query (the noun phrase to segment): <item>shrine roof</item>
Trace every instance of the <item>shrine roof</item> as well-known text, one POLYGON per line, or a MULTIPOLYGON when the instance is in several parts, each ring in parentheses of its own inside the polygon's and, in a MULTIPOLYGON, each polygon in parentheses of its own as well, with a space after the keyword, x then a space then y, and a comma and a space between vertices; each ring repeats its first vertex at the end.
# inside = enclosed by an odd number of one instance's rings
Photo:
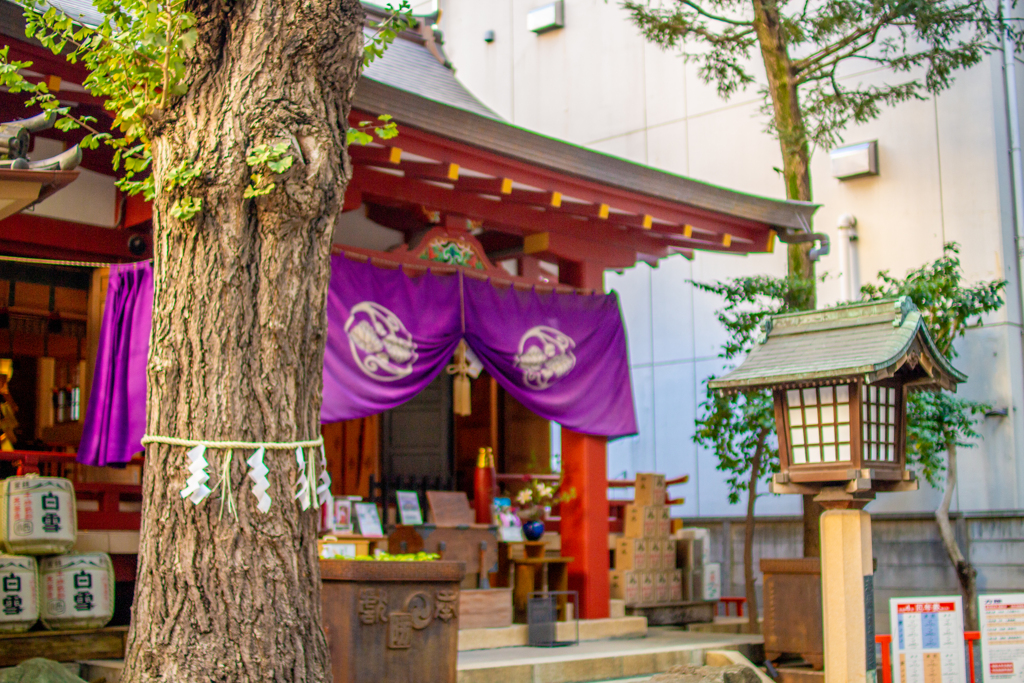
POLYGON ((722 377, 708 382, 709 388, 727 392, 851 381, 872 382, 892 376, 907 363, 919 376, 906 384, 910 387, 955 389, 957 383, 966 381, 966 375, 956 370, 936 347, 925 326, 922 314, 907 296, 819 310, 776 315, 764 326, 754 347, 739 367, 722 377))
MULTIPOLYGON (((482 103, 458 81, 453 70, 441 62, 425 45, 412 40, 396 40, 388 49, 383 58, 377 59, 362 71, 362 77, 443 105, 495 120, 501 120, 499 116, 482 103)), ((367 34, 371 34, 371 29, 366 29, 367 34)))

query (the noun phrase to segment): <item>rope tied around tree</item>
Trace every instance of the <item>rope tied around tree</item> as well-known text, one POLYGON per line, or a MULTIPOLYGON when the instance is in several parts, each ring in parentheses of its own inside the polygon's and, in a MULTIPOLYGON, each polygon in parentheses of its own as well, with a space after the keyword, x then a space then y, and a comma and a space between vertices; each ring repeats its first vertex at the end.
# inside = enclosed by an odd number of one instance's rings
POLYGON ((264 442, 201 440, 146 434, 141 441, 143 445, 154 443, 189 448, 187 455, 190 461, 188 467, 190 474, 180 494, 183 499, 189 499, 194 505, 198 505, 215 490, 219 490, 221 497, 221 518, 225 507, 238 520, 230 484, 230 466, 235 450, 253 450, 253 455, 245 461, 249 468, 248 476, 253 482, 252 494, 257 498, 257 509, 264 514, 269 510, 272 500, 268 492, 270 485, 267 477, 269 470, 262 460, 267 450, 294 450, 299 475, 294 496, 304 511, 310 508, 319 509, 322 501, 330 501, 332 497, 330 493, 331 478, 328 472, 322 438, 285 442, 264 442), (228 451, 221 465, 220 480, 212 491, 206 484, 210 477, 206 470, 209 463, 204 456, 208 448, 228 451), (317 477, 315 457, 306 458, 303 448, 319 449, 321 470, 317 477))

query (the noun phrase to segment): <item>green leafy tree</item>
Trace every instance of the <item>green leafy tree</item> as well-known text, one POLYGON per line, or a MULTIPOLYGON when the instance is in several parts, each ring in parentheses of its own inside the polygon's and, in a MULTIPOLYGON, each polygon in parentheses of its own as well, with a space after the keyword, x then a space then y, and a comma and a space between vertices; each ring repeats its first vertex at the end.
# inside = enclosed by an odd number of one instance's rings
MULTIPOLYGON (((779 141, 782 159, 782 174, 788 199, 812 201, 809 162, 814 146, 831 148, 849 125, 864 123, 878 117, 883 107, 935 95, 951 86, 956 71, 978 64, 1004 29, 1013 41, 1020 42, 1019 31, 1002 26, 1001 18, 982 0, 829 0, 825 2, 789 2, 782 0, 625 0, 622 4, 644 37, 665 49, 679 50, 684 58, 698 66, 698 76, 726 99, 754 84, 759 55, 766 85, 760 89, 769 130, 779 141), (889 73, 892 82, 874 85, 842 77, 855 65, 889 73)), ((812 279, 814 266, 808 257, 810 243, 789 246, 789 273, 812 279)), ((813 308, 813 287, 803 308, 813 308)))
MULTIPOLYGON (((121 188, 153 200, 154 306, 148 370, 147 434, 176 437, 255 442, 307 440, 318 437, 330 243, 352 167, 344 163, 346 141, 393 136, 397 130, 387 117, 353 129, 348 126, 351 98, 363 64, 380 56, 399 31, 413 23, 406 1, 367 36, 359 0, 277 0, 270 2, 183 0, 94 0, 102 21, 90 27, 39 0, 25 0, 26 35, 85 70, 85 90, 102 100, 114 119, 109 129, 63 105, 47 88, 22 77, 31 64, 9 60, 9 47, 0 48, 0 85, 26 96, 28 105, 53 113, 60 130, 83 129, 82 147, 112 146, 121 188)), ((179 494, 187 474, 182 448, 150 443, 146 455, 139 564, 123 681, 331 681, 329 654, 322 627, 315 513, 301 514, 290 483, 297 476, 294 452, 268 450, 273 505, 267 514, 257 511, 253 495, 237 496, 234 519, 220 519, 216 505, 184 505, 179 494)), ((212 456, 210 471, 225 473, 210 487, 240 490, 247 478, 245 461, 226 451, 212 456)))
MULTIPOLYGON (((976 570, 957 544, 949 518, 949 509, 957 482, 957 456, 959 448, 970 447, 979 436, 976 427, 990 407, 946 392, 916 392, 910 396, 907 409, 908 464, 916 468, 933 487, 943 489, 943 495, 935 516, 944 548, 956 572, 965 600, 965 619, 968 630, 978 629, 976 570)), ((955 344, 970 327, 980 325, 984 314, 993 312, 1002 307, 1006 282, 1001 280, 982 282, 972 285, 965 284, 957 244, 945 244, 943 257, 908 273, 903 279, 892 277, 886 270, 878 274, 879 284, 862 287, 862 293, 868 300, 908 295, 920 310, 939 351, 952 361, 957 355, 955 344)))
MULTIPOLYGON (((753 546, 755 527, 755 509, 759 481, 768 482, 779 466, 772 393, 768 391, 753 391, 724 394, 708 389, 697 420, 694 442, 712 451, 718 459, 717 469, 726 473, 730 502, 736 505, 746 493, 747 506, 745 523, 744 556, 745 591, 749 615, 748 630, 756 633, 759 629, 757 600, 753 561, 753 546)), ((749 352, 764 321, 772 315, 799 310, 814 282, 798 277, 777 278, 766 276, 754 276, 710 284, 693 283, 696 288, 722 297, 725 304, 716 317, 728 334, 719 357, 732 362, 749 352)))

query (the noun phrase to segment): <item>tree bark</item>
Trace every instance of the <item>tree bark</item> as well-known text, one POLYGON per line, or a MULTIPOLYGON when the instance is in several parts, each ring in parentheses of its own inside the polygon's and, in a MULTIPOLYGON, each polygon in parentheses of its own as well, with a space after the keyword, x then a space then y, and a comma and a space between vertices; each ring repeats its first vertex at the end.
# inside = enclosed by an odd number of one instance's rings
POLYGON ((757 634, 760 630, 759 615, 753 561, 753 550, 755 526, 755 506, 757 495, 757 485, 761 472, 762 458, 766 439, 769 433, 768 429, 762 429, 759 434, 754 454, 751 463, 751 474, 748 487, 747 511, 745 521, 744 556, 745 592, 748 611, 748 632, 757 634))
MULTIPOLYGON (((153 118, 150 131, 158 193, 154 205, 154 309, 148 370, 147 433, 191 439, 288 442, 318 437, 330 243, 351 170, 343 151, 349 106, 361 66, 363 12, 357 0, 189 0, 188 9, 198 17, 199 41, 187 64, 189 92, 153 118), (288 142, 294 164, 268 196, 244 199, 251 171, 245 157, 256 145, 288 142), (198 181, 184 191, 166 187, 161 178, 185 160, 203 171, 198 181), (188 222, 175 219, 169 209, 185 193, 203 200, 203 211, 188 222)), ((257 511, 245 462, 252 451, 207 450, 211 489, 219 485, 222 463, 231 457, 228 473, 238 519, 221 510, 217 493, 195 506, 179 497, 188 475, 184 448, 153 444, 147 447, 138 576, 123 681, 331 681, 329 654, 322 628, 315 511, 302 512, 292 494, 297 475, 295 451, 266 452, 273 503, 267 514, 257 511)))
POLYGON ((949 513, 953 492, 957 483, 957 448, 955 443, 951 442, 947 444, 947 476, 942 500, 935 514, 943 546, 955 569, 964 599, 965 626, 966 630, 978 630, 979 626, 976 583, 977 571, 963 554, 956 540, 949 518, 949 513))
MULTIPOLYGON (((752 0, 754 15, 754 27, 761 51, 773 107, 774 121, 778 136, 783 164, 783 175, 788 199, 812 201, 811 180, 809 168, 810 151, 804 119, 800 108, 797 77, 790 57, 776 0, 752 0)), ((788 273, 810 279, 814 278, 814 264, 808 256, 814 243, 788 244, 788 273)), ((815 295, 812 287, 808 301, 802 303, 798 308, 811 309, 815 307, 815 295)))

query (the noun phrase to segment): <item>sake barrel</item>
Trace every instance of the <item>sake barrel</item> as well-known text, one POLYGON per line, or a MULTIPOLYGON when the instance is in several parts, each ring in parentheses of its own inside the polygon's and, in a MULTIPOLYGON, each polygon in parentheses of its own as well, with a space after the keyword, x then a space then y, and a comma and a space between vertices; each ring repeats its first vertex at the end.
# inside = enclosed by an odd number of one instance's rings
POLYGON ((49 630, 101 628, 106 625, 113 616, 114 604, 114 574, 109 554, 98 552, 85 553, 75 553, 41 559, 40 565, 40 609, 42 622, 49 630))
POLYGON ((0 482, 0 544, 5 552, 20 555, 49 555, 69 552, 76 542, 77 528, 77 518, 74 488, 69 479, 29 475, 21 477, 11 477, 0 482))
POLYGON ((36 558, 25 556, 0 555, 0 633, 24 632, 32 627, 39 618, 37 567, 36 558))

